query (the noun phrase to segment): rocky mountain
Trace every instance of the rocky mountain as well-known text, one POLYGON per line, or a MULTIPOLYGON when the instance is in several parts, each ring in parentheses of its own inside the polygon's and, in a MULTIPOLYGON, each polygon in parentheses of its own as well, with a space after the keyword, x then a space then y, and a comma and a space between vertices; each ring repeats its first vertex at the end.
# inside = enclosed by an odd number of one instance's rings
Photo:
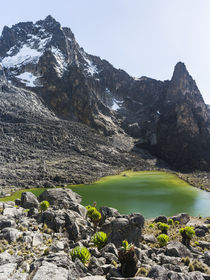
MULTIPOLYGON (((2 147, 1 158, 10 161, 4 147, 6 134, 20 137, 18 152, 24 150, 25 160, 30 160, 28 151, 36 151, 38 142, 40 151, 55 151, 60 159, 65 156, 69 158, 73 150, 79 152, 78 159, 83 154, 90 156, 98 154, 97 162, 100 161, 98 170, 111 161, 111 170, 116 164, 116 169, 130 167, 127 162, 135 161, 132 166, 138 169, 145 167, 142 155, 151 161, 152 157, 147 153, 145 149, 155 156, 166 161, 173 168, 190 171, 197 169, 210 171, 210 142, 208 109, 204 102, 195 82, 189 74, 184 64, 179 62, 175 67, 172 79, 167 81, 158 81, 147 77, 135 78, 128 75, 125 71, 115 68, 107 61, 87 53, 78 45, 72 32, 69 28, 63 27, 49 15, 46 19, 35 22, 21 22, 10 27, 4 27, 0 40, 0 82, 1 86, 0 113, 0 118, 2 130, 0 141, 4 143, 2 147), (97 146, 103 146, 103 153, 97 146), (27 131, 24 135, 20 130, 27 131)), ((19 152, 12 160, 17 157, 17 164, 21 165, 24 157, 19 152)), ((14 153, 14 142, 7 144, 10 152, 14 153)), ((34 158, 41 157, 39 152, 34 158)))

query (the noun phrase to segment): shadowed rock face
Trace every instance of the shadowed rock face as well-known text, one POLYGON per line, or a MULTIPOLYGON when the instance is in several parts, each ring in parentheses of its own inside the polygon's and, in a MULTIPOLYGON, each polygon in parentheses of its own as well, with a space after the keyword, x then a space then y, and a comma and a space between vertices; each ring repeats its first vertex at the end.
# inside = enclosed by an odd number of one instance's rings
MULTIPOLYGON (((49 15, 45 20, 41 20, 35 23, 29 22, 19 23, 11 27, 4 27, 0 41, 0 62, 4 68, 0 70, 0 81, 5 83, 6 78, 10 81, 17 92, 22 92, 27 95, 23 88, 32 91, 31 97, 44 103, 37 108, 46 107, 48 118, 59 121, 63 120, 79 122, 85 124, 106 136, 128 135, 134 138, 138 147, 147 149, 154 155, 167 161, 172 167, 183 170, 205 169, 210 170, 209 120, 207 108, 197 87, 195 82, 189 74, 184 64, 180 62, 176 65, 172 79, 164 82, 144 77, 135 79, 122 70, 114 68, 110 63, 95 56, 87 54, 78 44, 71 30, 67 27, 62 28, 60 24, 49 15)), ((5 111, 1 120, 8 122, 5 111)), ((23 108, 26 101, 20 101, 23 108)), ((0 102, 5 102, 2 97, 0 102)), ((16 104, 17 109, 21 107, 16 104)), ((9 97, 5 93, 5 98, 9 97)))
POLYGON ((192 79, 183 63, 178 63, 175 68, 173 76, 165 93, 165 97, 162 104, 160 117, 157 122, 156 133, 156 143, 148 142, 148 147, 153 153, 169 162, 173 167, 180 168, 187 170, 198 169, 209 169, 209 128, 207 108, 199 91, 194 80, 192 79))

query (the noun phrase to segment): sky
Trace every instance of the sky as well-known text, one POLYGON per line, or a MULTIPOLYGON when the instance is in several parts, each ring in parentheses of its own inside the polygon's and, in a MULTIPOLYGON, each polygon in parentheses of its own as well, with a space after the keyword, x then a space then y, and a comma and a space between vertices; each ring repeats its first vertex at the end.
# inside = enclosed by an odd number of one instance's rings
POLYGON ((184 62, 189 72, 197 84, 206 103, 210 105, 210 0, 93 0, 38 0, 34 1, 22 0, 11 0, 9 1, 2 1, 1 6, 0 29, 2 31, 4 25, 11 26, 21 21, 36 21, 44 18, 50 14, 64 26, 70 27, 74 34, 80 46, 84 48, 86 52, 100 57, 109 61, 114 67, 122 69, 132 76, 137 77, 146 76, 160 80, 172 79, 171 78, 175 64, 180 61, 184 62))

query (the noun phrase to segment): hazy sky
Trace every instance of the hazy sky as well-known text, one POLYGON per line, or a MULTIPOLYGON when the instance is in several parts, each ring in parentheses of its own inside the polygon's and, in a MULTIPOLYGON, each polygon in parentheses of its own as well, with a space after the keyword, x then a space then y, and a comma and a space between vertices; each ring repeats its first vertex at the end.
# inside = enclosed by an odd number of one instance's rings
POLYGON ((210 0, 57 0, 38 0, 34 1, 24 0, 12 0, 8 1, 1 1, 0 30, 5 25, 10 26, 20 21, 35 21, 45 18, 49 13, 63 25, 70 27, 75 35, 78 42, 88 52, 92 54, 97 55, 107 60, 117 68, 123 69, 133 76, 137 77, 146 76, 162 80, 170 79, 172 75, 175 64, 179 61, 183 61, 186 65, 190 73, 195 80, 206 102, 210 104, 210 0))

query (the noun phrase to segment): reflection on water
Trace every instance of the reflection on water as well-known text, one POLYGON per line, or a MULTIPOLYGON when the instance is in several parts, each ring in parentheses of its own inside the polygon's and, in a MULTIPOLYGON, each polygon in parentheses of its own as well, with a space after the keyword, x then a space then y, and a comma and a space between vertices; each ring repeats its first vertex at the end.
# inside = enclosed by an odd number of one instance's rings
POLYGON ((122 175, 106 178, 94 184, 70 187, 82 196, 84 205, 92 204, 93 201, 97 201, 97 206, 108 206, 117 208, 120 213, 128 214, 134 212, 140 212, 147 218, 159 215, 165 215, 170 216, 182 212, 186 212, 194 216, 199 215, 206 216, 210 215, 210 193, 205 192, 194 188, 174 175, 169 173, 157 172, 128 172, 128 176, 122 176, 122 175))

